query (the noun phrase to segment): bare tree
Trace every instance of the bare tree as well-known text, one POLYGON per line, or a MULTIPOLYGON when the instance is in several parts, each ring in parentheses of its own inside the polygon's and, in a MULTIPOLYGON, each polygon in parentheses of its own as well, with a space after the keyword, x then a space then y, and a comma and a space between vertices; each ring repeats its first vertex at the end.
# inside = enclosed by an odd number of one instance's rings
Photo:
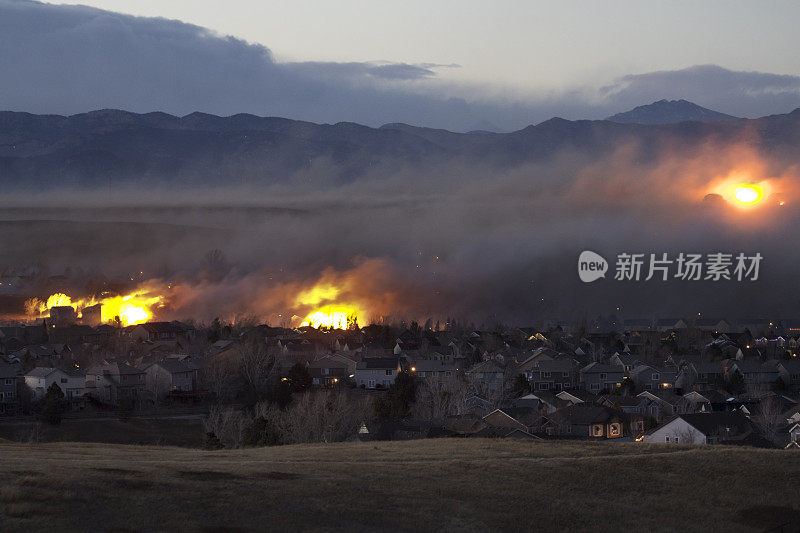
POLYGON ((759 404, 754 410, 751 416, 751 420, 764 438, 774 442, 777 436, 779 428, 783 420, 782 418, 781 403, 779 399, 772 393, 761 398, 759 404))
POLYGON ((413 405, 413 417, 428 420, 440 420, 448 416, 465 414, 467 410, 467 400, 470 394, 469 384, 464 380, 457 377, 452 377, 444 380, 430 379, 421 379, 417 392, 417 398, 413 405))
POLYGON ((678 444, 700 444, 700 442, 695 442, 702 439, 702 434, 693 427, 687 424, 683 430, 676 433, 678 440, 678 444))
POLYGON ((240 372, 245 382, 252 392, 259 394, 264 392, 267 388, 269 380, 276 368, 276 357, 274 351, 269 349, 264 342, 258 339, 238 345, 238 350, 240 365, 240 372))
POLYGON ((223 402, 229 399, 234 392, 236 375, 233 366, 230 362, 217 357, 211 357, 205 364, 201 372, 201 382, 204 388, 213 394, 217 402, 223 402))
POLYGON ((372 406, 368 400, 351 398, 347 393, 327 391, 319 392, 309 391, 296 397, 295 401, 284 410, 280 410, 273 404, 260 403, 255 410, 255 416, 269 421, 281 434, 283 443, 334 442, 349 440, 355 436, 360 426, 372 413, 372 406))
POLYGON ((204 421, 204 429, 207 433, 211 433, 227 448, 236 448, 241 446, 243 436, 245 429, 252 423, 251 418, 241 412, 229 407, 224 408, 213 405, 204 421))

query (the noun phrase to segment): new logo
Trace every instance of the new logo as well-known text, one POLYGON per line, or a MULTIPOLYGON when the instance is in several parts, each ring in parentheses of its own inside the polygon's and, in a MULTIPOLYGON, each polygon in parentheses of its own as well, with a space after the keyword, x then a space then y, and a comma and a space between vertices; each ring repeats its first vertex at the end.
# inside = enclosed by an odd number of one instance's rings
POLYGON ((588 283, 604 277, 608 269, 608 263, 603 257, 596 253, 588 250, 581 253, 578 260, 578 273, 581 281, 588 283))

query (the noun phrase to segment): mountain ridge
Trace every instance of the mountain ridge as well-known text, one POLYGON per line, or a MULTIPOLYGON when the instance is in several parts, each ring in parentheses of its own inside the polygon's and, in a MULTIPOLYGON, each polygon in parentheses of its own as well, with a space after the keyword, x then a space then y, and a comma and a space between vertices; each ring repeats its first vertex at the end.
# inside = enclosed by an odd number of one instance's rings
POLYGON ((250 184, 268 184, 286 181, 298 173, 326 184, 347 183, 371 174, 387 175, 405 170, 427 173, 454 165, 479 166, 500 172, 522 165, 549 160, 566 149, 593 158, 607 156, 632 139, 639 145, 640 159, 646 160, 669 148, 693 149, 708 138, 723 142, 745 139, 761 148, 797 160, 796 147, 800 142, 800 108, 787 114, 722 122, 686 122, 650 125, 599 120, 568 120, 558 117, 509 133, 459 133, 404 124, 389 124, 374 128, 350 122, 320 124, 277 117, 238 114, 225 117, 197 112, 180 117, 157 111, 141 114, 120 110, 101 110, 69 116, 0 111, 0 185, 10 189, 51 187, 66 183, 79 186, 106 184, 152 182, 165 184, 202 185, 235 178, 250 184), (760 132, 755 136, 744 134, 753 131, 760 132))
POLYGON ((606 120, 613 122, 626 123, 634 123, 651 125, 668 124, 684 122, 730 122, 740 120, 740 118, 715 111, 686 100, 669 100, 663 99, 652 103, 636 107, 630 110, 607 117, 606 120))

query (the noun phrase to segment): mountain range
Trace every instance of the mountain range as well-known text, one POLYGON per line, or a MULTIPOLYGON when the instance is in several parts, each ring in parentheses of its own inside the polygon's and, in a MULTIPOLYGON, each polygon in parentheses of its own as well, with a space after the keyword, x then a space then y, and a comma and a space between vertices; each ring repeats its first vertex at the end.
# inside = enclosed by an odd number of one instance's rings
POLYGON ((58 186, 79 187, 141 183, 184 185, 280 183, 300 174, 305 179, 331 185, 351 182, 367 175, 385 175, 405 171, 424 172, 459 164, 503 171, 527 164, 545 162, 567 152, 593 158, 611 154, 624 145, 634 143, 636 161, 645 162, 669 150, 692 151, 709 139, 719 142, 745 142, 780 159, 797 160, 800 141, 800 111, 754 119, 737 119, 684 101, 670 102, 662 101, 601 120, 567 120, 556 118, 510 133, 473 132, 461 133, 394 123, 375 129, 353 123, 322 124, 244 114, 227 117, 196 113, 181 117, 158 112, 139 114, 116 110, 103 110, 70 116, 38 115, 20 112, 0 112, 0 184, 5 190, 50 188, 58 186))

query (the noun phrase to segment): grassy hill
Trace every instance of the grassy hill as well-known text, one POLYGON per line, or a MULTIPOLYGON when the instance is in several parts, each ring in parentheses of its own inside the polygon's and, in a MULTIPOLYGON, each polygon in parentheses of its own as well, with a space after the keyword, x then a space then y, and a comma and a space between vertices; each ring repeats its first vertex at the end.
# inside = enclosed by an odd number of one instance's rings
POLYGON ((800 529, 800 502, 797 498, 797 481, 800 477, 800 452, 723 447, 694 448, 627 444, 461 439, 304 445, 254 449, 210 451, 194 449, 75 443, 25 444, 0 443, 0 530, 56 529, 241 531, 302 529, 361 531, 374 530, 620 530, 661 531, 673 530, 762 531, 790 521, 789 531, 800 529))

